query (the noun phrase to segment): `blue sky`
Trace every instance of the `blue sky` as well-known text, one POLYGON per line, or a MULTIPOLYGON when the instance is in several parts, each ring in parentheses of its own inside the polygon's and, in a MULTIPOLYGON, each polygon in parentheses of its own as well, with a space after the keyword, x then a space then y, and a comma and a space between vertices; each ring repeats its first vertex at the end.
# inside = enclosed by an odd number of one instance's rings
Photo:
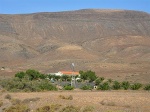
POLYGON ((144 11, 150 13, 150 0, 0 0, 0 14, 17 14, 26 13, 43 12, 54 12, 61 11, 74 10, 91 8, 102 9, 122 9, 133 10, 144 11))

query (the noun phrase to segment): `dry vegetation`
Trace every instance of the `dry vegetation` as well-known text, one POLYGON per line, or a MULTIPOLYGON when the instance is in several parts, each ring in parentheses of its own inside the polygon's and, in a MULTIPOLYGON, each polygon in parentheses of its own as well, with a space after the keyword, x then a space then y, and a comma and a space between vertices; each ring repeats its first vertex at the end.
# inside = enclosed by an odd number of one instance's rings
POLYGON ((33 110, 35 112, 48 112, 43 110, 50 110, 56 112, 107 112, 127 112, 125 111, 134 112, 140 112, 138 111, 144 112, 148 112, 150 109, 149 105, 150 105, 149 97, 150 98, 149 92, 143 91, 134 91, 130 90, 126 91, 125 90, 111 91, 87 91, 75 90, 73 91, 67 91, 47 92, 43 92, 23 93, 9 93, 7 92, 0 96, 0 98, 3 103, 3 104, 0 108, 2 109, 6 108, 4 112, 11 112, 13 111, 5 111, 14 109, 14 111, 13 112, 15 112, 15 109, 25 109, 29 111, 29 112, 33 110), (8 95, 10 95, 12 99, 10 100, 5 98, 6 95, 10 94, 8 95), (70 96, 72 97, 70 100, 70 96))

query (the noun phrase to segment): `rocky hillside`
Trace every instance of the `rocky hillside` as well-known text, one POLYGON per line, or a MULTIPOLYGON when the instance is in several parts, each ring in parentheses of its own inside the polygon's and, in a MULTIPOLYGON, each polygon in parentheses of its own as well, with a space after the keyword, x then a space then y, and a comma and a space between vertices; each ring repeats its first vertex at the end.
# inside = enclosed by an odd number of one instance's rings
POLYGON ((121 10, 107 10, 87 9, 83 10, 60 12, 48 12, 28 14, 12 15, 8 15, 0 14, 0 66, 6 68, 5 70, 1 70, 1 74, 12 74, 19 70, 24 70, 30 68, 37 69, 47 73, 50 72, 55 72, 61 70, 69 70, 72 68, 70 66, 73 61, 76 66, 75 70, 85 70, 90 69, 95 71, 98 75, 102 76, 131 80, 137 81, 142 79, 144 81, 148 80, 147 75, 150 78, 149 74, 150 60, 150 14, 144 12, 121 10))

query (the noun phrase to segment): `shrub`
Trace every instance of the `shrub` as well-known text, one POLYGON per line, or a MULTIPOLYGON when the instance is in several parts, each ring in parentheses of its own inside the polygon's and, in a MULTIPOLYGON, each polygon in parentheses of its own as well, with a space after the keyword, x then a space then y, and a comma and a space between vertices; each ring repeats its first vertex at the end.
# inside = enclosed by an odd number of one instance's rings
POLYGON ((3 102, 4 101, 0 100, 0 107, 3 106, 3 102))
POLYGON ((112 79, 108 79, 108 82, 111 83, 114 81, 112 79))
POLYGON ((62 95, 60 95, 59 98, 69 100, 73 100, 73 96, 71 95, 70 95, 67 97, 66 97, 62 95))
POLYGON ((86 106, 86 108, 85 106, 82 112, 93 112, 94 108, 95 107, 90 106, 86 106))
POLYGON ((13 92, 23 91, 28 92, 41 91, 46 90, 50 91, 51 90, 57 90, 56 86, 52 84, 50 84, 52 83, 46 80, 42 80, 40 81, 36 80, 32 80, 32 81, 24 79, 20 80, 19 78, 14 78, 12 79, 7 79, 0 82, 0 85, 7 90, 13 92))
POLYGON ((67 98, 65 96, 61 95, 59 95, 59 98, 63 99, 67 98))
POLYGON ((60 112, 79 112, 80 109, 71 105, 71 106, 64 107, 60 112))
POLYGON ((17 77, 21 79, 25 77, 23 76, 27 75, 23 72, 19 72, 15 74, 15 77, 17 77))
POLYGON ((10 94, 7 94, 5 97, 5 99, 11 100, 12 98, 10 94))
POLYGON ((79 89, 86 90, 92 90, 92 87, 90 85, 86 85, 82 87, 79 89))
POLYGON ((112 86, 114 90, 117 90, 121 88, 121 84, 117 81, 114 81, 113 85, 112 86))
POLYGON ((98 88, 98 90, 109 90, 110 88, 109 84, 107 82, 103 82, 105 83, 99 85, 98 88))
POLYGON ((50 112, 51 110, 50 106, 44 106, 42 107, 37 109, 36 112, 50 112))
POLYGON ((57 90, 56 86, 52 85, 49 81, 45 80, 41 81, 39 84, 39 88, 42 90, 57 90))
POLYGON ((138 83, 134 83, 136 84, 131 85, 131 89, 133 90, 137 90, 141 88, 142 86, 142 84, 138 83))
POLYGON ((19 105, 14 105, 6 109, 5 108, 5 112, 30 112, 30 110, 27 106, 22 104, 17 104, 19 105))
POLYGON ((147 84, 144 88, 144 90, 150 90, 150 84, 147 84))
POLYGON ((97 78, 95 81, 95 85, 98 85, 103 81, 99 78, 97 78))
POLYGON ((122 86, 124 90, 126 90, 130 87, 130 83, 127 81, 123 81, 121 85, 122 86))
POLYGON ((12 105, 16 105, 21 104, 21 100, 17 99, 12 99, 11 101, 12 105))
POLYGON ((73 90, 75 88, 69 85, 65 85, 67 86, 64 86, 64 90, 73 90))
POLYGON ((100 77, 100 80, 103 81, 104 81, 105 78, 104 77, 100 77))
POLYGON ((51 104, 53 105, 44 106, 37 109, 36 108, 36 112, 54 112, 60 109, 61 105, 57 104, 51 104))

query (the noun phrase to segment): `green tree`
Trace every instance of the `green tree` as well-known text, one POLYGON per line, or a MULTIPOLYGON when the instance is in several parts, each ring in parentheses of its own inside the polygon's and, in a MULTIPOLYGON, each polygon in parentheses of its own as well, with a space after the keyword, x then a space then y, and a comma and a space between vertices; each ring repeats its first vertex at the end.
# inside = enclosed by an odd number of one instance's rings
POLYGON ((81 71, 79 71, 80 75, 81 75, 81 79, 86 80, 90 80, 88 81, 92 82, 97 79, 97 77, 95 73, 96 72, 94 72, 90 70, 89 70, 85 72, 81 71))
POLYGON ((57 81, 62 78, 61 77, 61 76, 54 75, 54 79, 56 79, 57 81))
POLYGON ((34 80, 39 78, 40 74, 38 71, 30 69, 29 68, 26 72, 26 73, 29 77, 30 80, 34 80))
POLYGON ((87 71, 86 73, 88 77, 90 83, 91 82, 92 82, 96 80, 97 78, 98 77, 94 74, 96 73, 94 72, 90 70, 91 71, 87 71))
POLYGON ((39 74, 39 78, 41 79, 45 79, 46 77, 46 75, 44 74, 39 74))
POLYGON ((68 75, 62 75, 62 80, 67 81, 68 77, 69 79, 68 75))
POLYGON ((25 77, 23 76, 27 75, 23 72, 19 72, 15 74, 15 77, 17 77, 21 79, 25 77))
POLYGON ((83 71, 79 71, 81 79, 86 80, 88 79, 86 78, 88 78, 86 73, 83 71))

